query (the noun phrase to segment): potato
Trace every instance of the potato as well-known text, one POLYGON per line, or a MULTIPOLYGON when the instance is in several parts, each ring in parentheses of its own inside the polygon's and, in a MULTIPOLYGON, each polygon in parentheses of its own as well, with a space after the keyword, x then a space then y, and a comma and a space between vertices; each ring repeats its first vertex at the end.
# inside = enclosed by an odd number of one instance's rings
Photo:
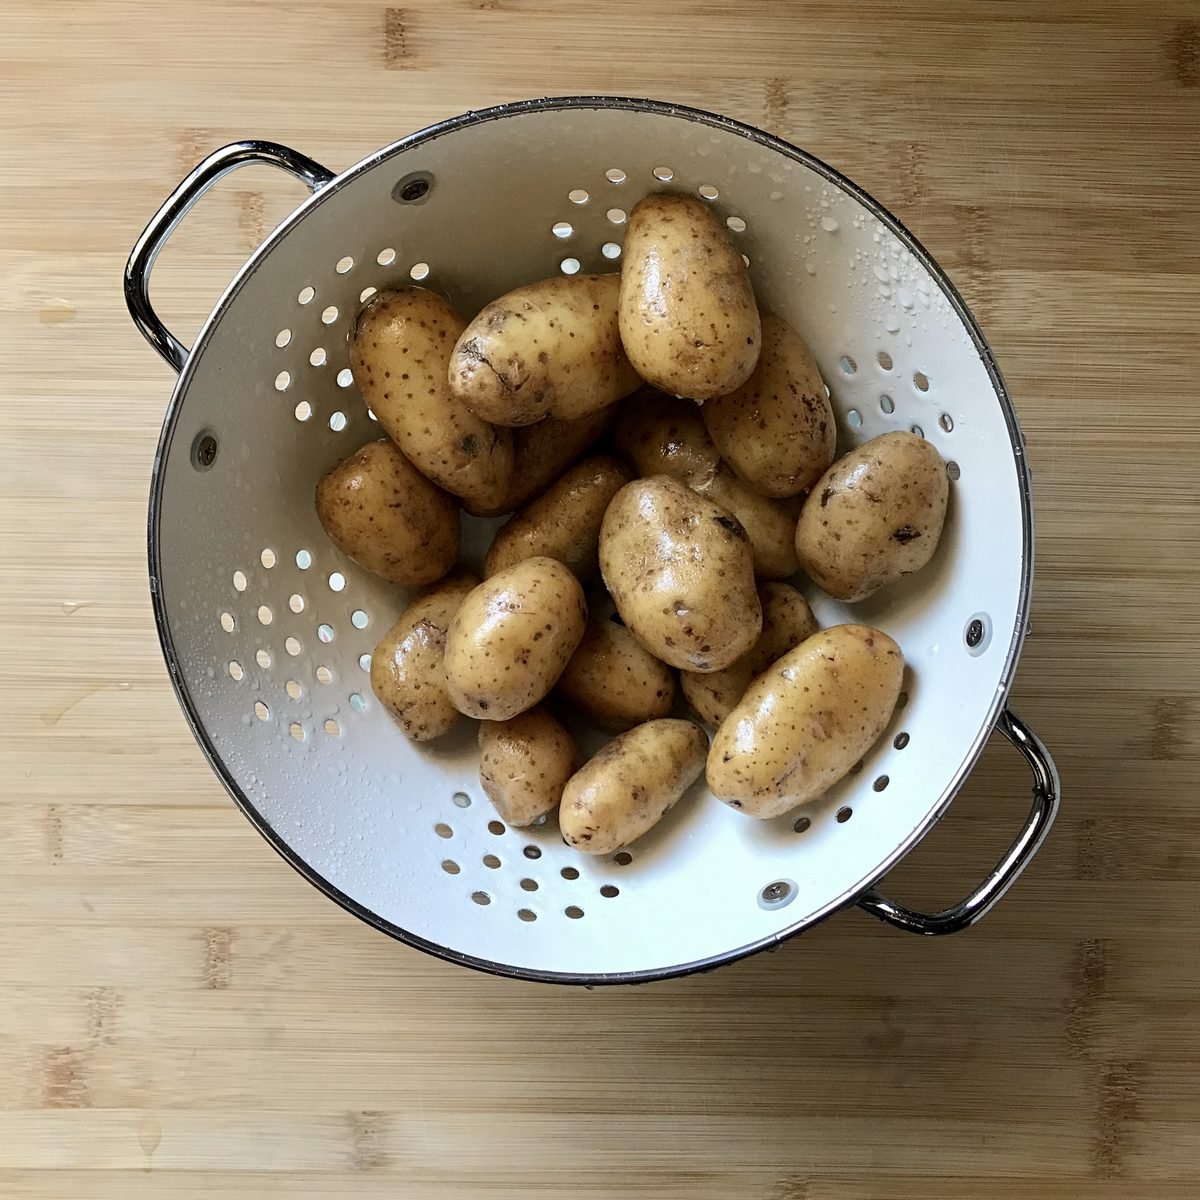
POLYGON ((448 694, 456 707, 468 716, 495 721, 506 720, 536 705, 551 691, 583 635, 588 613, 582 588, 570 570, 551 558, 535 557, 520 562, 479 585, 467 595, 451 623, 445 651, 445 670, 448 694))
POLYGON ((391 582, 410 585, 428 584, 444 575, 456 561, 459 547, 459 513, 452 498, 427 480, 387 438, 368 444, 336 466, 321 479, 316 488, 316 509, 321 525, 333 543, 359 565, 391 582))
POLYGON ((568 781, 563 792, 559 817, 561 834, 569 845, 584 852, 597 855, 610 853, 636 840, 656 824, 700 775, 708 742, 703 730, 688 720, 663 719, 646 722, 610 741, 568 781))
POLYGON ((701 409, 704 424, 724 460, 756 491, 770 497, 791 497, 806 491, 834 460, 836 441, 836 422, 823 380, 806 343, 784 320, 772 314, 762 313, 762 349, 754 373, 734 392, 708 400, 701 409))
POLYGON ((541 496, 501 528, 486 555, 484 577, 490 577, 524 559, 539 556, 554 558, 570 568, 580 580, 586 580, 596 573, 599 530, 604 513, 613 496, 632 478, 629 471, 615 459, 598 456, 584 460, 569 470, 541 496))
POLYGON ((910 432, 893 432, 876 437, 841 458, 820 478, 805 502, 796 528, 795 545, 802 566, 813 582, 836 599, 856 602, 926 565, 936 550, 945 518, 949 485, 944 462, 933 444, 910 432))
POLYGON ((516 827, 529 825, 558 806, 565 785, 575 769, 576 747, 568 731, 545 708, 537 707, 504 721, 483 721, 479 726, 478 743, 481 754, 480 773, 481 786, 506 824, 516 827))
POLYGON ((641 646, 625 626, 604 611, 605 606, 592 604, 588 624, 583 637, 558 682, 557 693, 589 719, 606 729, 623 730, 640 723, 665 716, 671 711, 676 692, 674 672, 641 646))
POLYGON ((420 742, 436 738, 449 731, 462 716, 451 702, 446 687, 444 668, 444 653, 449 624, 463 599, 480 582, 475 576, 459 569, 414 599, 405 611, 380 640, 371 657, 370 679, 373 692, 410 739, 420 742))
POLYGON ((482 419, 504 426, 525 426, 548 416, 576 420, 610 405, 638 386, 638 379, 622 348, 617 322, 618 274, 558 276, 518 288, 485 307, 462 333, 453 349, 447 378, 455 395, 482 419))
POLYGON ((715 733, 707 758, 707 781, 714 795, 747 814, 766 820, 817 798, 851 770, 886 728, 901 690, 904 662, 899 646, 883 632, 861 625, 843 625, 820 631, 781 658, 754 682, 715 733))
POLYGON ((651 392, 638 395, 622 406, 614 431, 617 448, 643 477, 660 473, 672 476, 723 507, 738 518, 749 536, 756 574, 763 578, 780 579, 795 574, 799 565, 794 542, 797 512, 794 501, 771 499, 756 493, 721 460, 720 454, 705 427, 699 408, 692 402, 651 392))
POLYGON ((669 665, 700 671, 719 670, 736 660, 754 644, 761 630, 761 608, 754 584, 752 556, 745 530, 726 510, 677 481, 661 475, 627 484, 611 501, 602 523, 599 551, 602 576, 627 627, 644 648, 669 665))
POLYGON ((405 287, 379 292, 362 308, 352 330, 349 351, 355 382, 387 434, 425 476, 470 505, 496 505, 509 491, 513 467, 512 435, 510 430, 498 429, 475 415, 450 392, 446 376, 451 349, 464 323, 445 299, 423 288, 405 287))
POLYGON ((512 430, 514 455, 513 475, 508 493, 504 499, 496 504, 487 506, 469 505, 468 509, 473 515, 494 517, 520 509, 545 491, 548 486, 595 442, 605 430, 612 416, 611 407, 571 421, 548 417, 532 425, 512 430))
POLYGON ((680 682, 684 696, 699 717, 712 726, 718 726, 736 705, 753 679, 780 657, 816 632, 819 627, 806 600, 793 586, 779 582, 767 582, 758 587, 763 616, 762 631, 758 640, 748 652, 727 668, 711 673, 681 672, 680 682))
POLYGON ((760 320, 747 268, 725 229, 704 201, 688 196, 667 194, 645 197, 631 211, 623 249, 619 313, 620 335, 630 362, 645 381, 672 395, 704 400, 732 392, 743 384, 754 369, 760 352, 760 320))

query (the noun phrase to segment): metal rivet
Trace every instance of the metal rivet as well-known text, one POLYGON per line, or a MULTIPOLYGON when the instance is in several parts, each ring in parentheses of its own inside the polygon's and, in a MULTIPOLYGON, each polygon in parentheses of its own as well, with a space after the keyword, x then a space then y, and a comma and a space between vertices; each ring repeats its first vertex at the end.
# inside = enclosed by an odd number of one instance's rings
POLYGON ((205 432, 198 435, 193 446, 193 464, 197 470, 208 470, 216 460, 218 446, 217 439, 210 432, 205 432))
POLYGON ((969 623, 965 634, 966 644, 970 647, 975 647, 979 645, 983 638, 984 632, 984 626, 982 620, 978 618, 974 618, 969 623))
POLYGON ((432 176, 423 172, 406 176, 397 183, 393 190, 393 196, 397 201, 410 204, 420 202, 426 198, 431 189, 432 183, 432 176))

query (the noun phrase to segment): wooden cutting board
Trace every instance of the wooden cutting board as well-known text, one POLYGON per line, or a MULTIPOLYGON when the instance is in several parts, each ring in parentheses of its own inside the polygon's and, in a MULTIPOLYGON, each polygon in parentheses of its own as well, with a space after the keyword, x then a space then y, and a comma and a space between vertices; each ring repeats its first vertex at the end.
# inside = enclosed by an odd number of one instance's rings
MULTIPOLYGON (((1200 655, 1200 13, 1193 0, 1167 2, 655 0, 415 0, 392 9, 376 3, 5 0, 0 16, 0 846, 0 1194, 7 1200, 127 1200, 132 1197, 641 1197, 758 1200, 1191 1200, 1200 1184, 1200 913, 1200 655), (919 942, 850 911, 781 950, 707 976, 634 990, 583 992, 506 982, 443 965, 374 934, 311 890, 250 830, 204 764, 171 697, 147 597, 143 521, 153 446, 172 379, 126 318, 119 271, 145 219, 191 165, 216 145, 251 134, 283 140, 338 168, 429 121, 502 100, 561 91, 647 94, 719 110, 786 136, 836 165, 891 207, 947 267, 983 322, 1017 400, 1035 468, 1039 525, 1037 607, 1013 703, 1056 752, 1066 786, 1063 816, 1037 863, 982 926, 956 938, 919 942)), ((188 336, 249 251, 301 197, 285 181, 248 170, 217 189, 180 230, 155 277, 155 303, 188 336)), ((1006 845, 1026 809, 1028 778, 1012 753, 995 746, 944 823, 887 884, 899 899, 932 906, 958 899, 1006 845)))

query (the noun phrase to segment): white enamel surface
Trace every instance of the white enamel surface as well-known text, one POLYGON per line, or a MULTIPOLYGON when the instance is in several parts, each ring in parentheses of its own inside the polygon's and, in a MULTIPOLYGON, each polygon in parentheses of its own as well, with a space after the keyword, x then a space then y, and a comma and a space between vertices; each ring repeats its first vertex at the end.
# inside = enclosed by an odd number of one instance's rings
MULTIPOLYGON (((1001 405, 979 352, 936 281, 858 201, 811 169, 737 133, 666 115, 601 109, 530 113, 458 129, 384 159, 329 193, 262 254, 203 337, 181 386, 177 423, 162 471, 160 591, 184 686, 225 769, 281 840, 316 874, 382 920, 452 951, 511 967, 592 975, 672 968, 773 939, 859 892, 940 812, 978 748, 1003 690, 1021 608, 1023 530, 1020 477, 1001 405), (337 384, 347 363, 346 332, 364 289, 407 281, 413 264, 429 264, 427 285, 444 291, 468 314, 509 287, 553 273, 568 256, 588 270, 616 269, 624 227, 608 214, 663 186, 695 193, 703 184, 717 188, 716 212, 746 221, 736 239, 749 258, 760 303, 788 318, 810 340, 832 392, 846 444, 915 424, 959 467, 946 531, 934 565, 897 588, 850 609, 808 592, 823 623, 852 619, 876 623, 900 642, 908 660, 907 703, 859 772, 816 805, 764 824, 728 810, 697 786, 653 833, 632 848, 632 862, 595 861, 567 850, 554 829, 489 831, 495 816, 479 788, 473 727, 422 749, 405 741, 374 700, 360 661, 404 606, 403 592, 360 571, 325 540, 312 509, 313 485, 332 464, 378 432, 355 389, 337 384), (416 170, 432 172, 435 183, 424 203, 401 206, 390 197, 395 181, 416 170), (207 429, 219 439, 217 461, 205 472, 191 466, 190 446, 207 429), (987 649, 971 655, 962 637, 970 618, 982 612, 992 623, 987 649), (776 879, 792 882, 787 904, 760 904, 760 891, 776 879), (665 186, 652 173, 662 165, 675 175, 665 186), (302 401, 314 411, 305 423, 293 416, 302 401), (333 571, 345 576, 343 591, 328 586, 333 571), (584 205, 568 199, 573 188, 589 192, 584 205), (812 821, 802 834, 792 830, 797 815, 812 821)), ((493 523, 467 522, 473 552, 481 552, 493 523)))

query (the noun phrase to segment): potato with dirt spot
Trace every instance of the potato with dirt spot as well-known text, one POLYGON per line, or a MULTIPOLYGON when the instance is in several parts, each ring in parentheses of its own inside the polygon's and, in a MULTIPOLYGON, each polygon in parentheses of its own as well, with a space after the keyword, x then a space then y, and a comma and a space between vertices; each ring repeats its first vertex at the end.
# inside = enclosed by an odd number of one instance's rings
POLYGON ((355 382, 386 433, 427 478, 471 505, 488 506, 501 502, 510 488, 513 466, 512 431, 496 428, 472 413, 450 390, 446 376, 452 348, 464 326, 463 321, 443 297, 420 287, 404 287, 378 292, 361 310, 351 332, 349 352, 355 382))
POLYGON ((571 468, 543 494, 515 516, 498 531, 486 557, 483 575, 490 577, 524 559, 537 556, 550 557, 563 563, 583 582, 596 574, 599 532, 604 513, 613 496, 632 478, 622 463, 610 457, 598 456, 586 459, 571 468))
POLYGON ((620 299, 620 335, 630 362, 645 381, 667 393, 703 401, 736 390, 750 376, 759 358, 761 333, 759 315, 748 271, 730 236, 704 201, 675 193, 644 197, 631 211, 623 248, 620 299))
POLYGON ((479 727, 478 742, 481 755, 479 776, 482 788, 506 824, 515 827, 528 826, 558 806, 565 786, 576 766, 576 748, 570 733, 545 708, 537 707, 504 721, 482 721, 479 727))
POLYGON ((667 716, 672 708, 676 692, 675 678, 671 669, 647 651, 604 605, 593 602, 585 633, 558 682, 557 693, 583 715, 605 729, 624 730, 643 722, 667 716))
POLYGON ((449 624, 464 598, 480 581, 467 571, 458 570, 416 597, 378 643, 371 657, 370 679, 373 692, 407 736, 417 742, 432 740, 449 731, 462 717, 447 693, 444 668, 444 654, 449 624))
POLYGON ((663 719, 640 724, 607 744, 569 780, 562 794, 559 816, 561 834, 571 847, 595 855, 608 854, 636 840, 657 824, 702 772, 708 741, 700 727, 687 720, 663 719))
POLYGON ((460 532, 458 507, 451 497, 426 479, 387 438, 370 443, 334 467, 317 484, 315 501, 318 518, 329 539, 360 566, 391 582, 409 585, 425 585, 444 576, 458 557, 460 532))
POLYGON ((467 505, 468 511, 477 516, 494 517, 518 510, 539 496, 601 436, 612 418, 613 411, 611 407, 575 420, 548 417, 532 425, 512 430, 514 460, 511 484, 504 499, 491 506, 467 505))
POLYGON ((749 535, 756 574, 765 579, 784 579, 795 573, 799 566, 794 543, 798 501, 769 498, 754 491, 725 464, 706 429, 700 410, 694 403, 655 392, 638 393, 622 406, 613 430, 616 447, 640 476, 667 474, 719 504, 737 518, 749 535))
POLYGON ((600 533, 600 565, 604 581, 626 626, 645 649, 669 665, 697 671, 715 671, 729 665, 752 647, 761 630, 761 607, 754 583, 753 564, 749 541, 742 525, 723 508, 674 479, 661 475, 632 482, 618 492, 606 511, 600 533))
POLYGON ((711 673, 681 672, 680 682, 683 693, 695 713, 710 726, 719 726, 737 704, 752 681, 776 660, 816 632, 819 626, 804 596, 792 586, 779 582, 767 582, 760 585, 759 594, 763 615, 762 631, 758 640, 748 652, 727 668, 711 673))
POLYGON ((779 816, 802 804, 815 800, 851 770, 882 734, 892 716, 902 685, 904 662, 900 648, 888 635, 866 626, 850 624, 820 631, 778 660, 755 680, 715 733, 707 758, 707 780, 712 793, 734 808, 761 819, 779 816))
POLYGON ((856 602, 928 564, 938 546, 946 514, 949 486, 945 464, 933 444, 910 432, 893 432, 874 438, 841 458, 817 481, 805 502, 796 529, 795 544, 801 565, 813 582, 834 598, 856 602))
POLYGON ((620 281, 617 274, 557 276, 515 289, 485 307, 460 334, 449 364, 448 379, 455 396, 484 420, 503 426, 526 426, 549 416, 572 421, 607 407, 638 386, 639 381, 622 347, 616 315, 620 281))
POLYGON ((772 314, 762 313, 762 348, 755 370, 743 385, 729 394, 713 398, 701 407, 703 421, 722 458, 756 491, 768 497, 793 497, 806 491, 834 460, 836 445, 836 422, 822 377, 806 343, 784 320, 772 314))
POLYGON ((480 584, 467 595, 451 622, 445 653, 445 670, 448 694, 459 711, 476 718, 494 721, 507 720, 539 703, 555 685, 584 632, 588 612, 582 588, 568 568, 551 558, 535 557, 521 561, 480 584))

